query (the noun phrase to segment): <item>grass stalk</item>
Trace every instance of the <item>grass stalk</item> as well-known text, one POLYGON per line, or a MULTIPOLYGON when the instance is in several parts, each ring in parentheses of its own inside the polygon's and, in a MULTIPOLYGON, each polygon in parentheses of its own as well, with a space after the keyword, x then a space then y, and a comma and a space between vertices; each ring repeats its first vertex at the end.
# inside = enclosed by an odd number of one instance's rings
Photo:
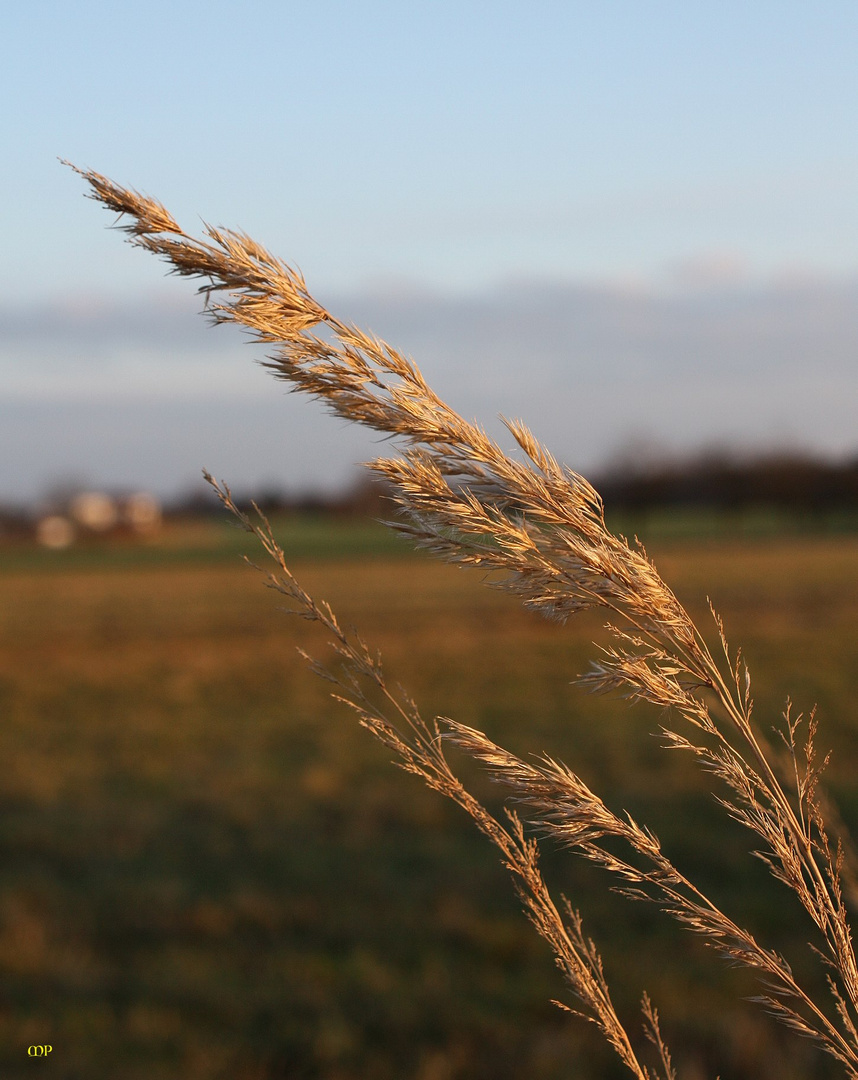
POLYGON ((384 342, 337 319, 310 294, 302 275, 243 234, 206 225, 203 239, 186 234, 163 206, 92 171, 79 170, 95 199, 117 214, 130 242, 166 260, 172 272, 199 279, 207 313, 215 323, 236 322, 269 351, 264 364, 276 378, 320 400, 333 413, 399 439, 401 454, 372 462, 370 467, 393 486, 402 518, 393 526, 447 561, 483 567, 492 583, 561 624, 581 609, 603 609, 614 641, 579 681, 591 690, 615 692, 662 709, 664 742, 687 753, 718 782, 717 797, 727 813, 752 832, 770 872, 792 892, 818 932, 815 947, 828 978, 830 997, 821 1001, 801 985, 784 959, 731 919, 668 859, 652 832, 608 808, 573 770, 548 758, 528 763, 493 743, 485 734, 449 720, 424 721, 413 702, 390 691, 379 660, 361 640, 344 633, 332 610, 299 587, 265 521, 252 521, 237 509, 227 488, 215 485, 224 504, 258 539, 279 568, 268 583, 288 598, 297 613, 323 627, 342 666, 336 671, 314 663, 315 671, 334 682, 334 694, 356 712, 359 722, 396 753, 401 766, 461 806, 501 854, 532 923, 550 944, 581 1014, 594 1024, 637 1080, 675 1080, 675 1071, 649 998, 642 1000, 645 1030, 656 1051, 655 1065, 642 1065, 614 1008, 599 955, 571 906, 554 902, 538 867, 537 845, 514 812, 502 823, 465 789, 444 756, 448 742, 486 767, 533 816, 534 825, 618 877, 629 895, 648 899, 763 982, 758 1001, 794 1031, 810 1039, 839 1062, 847 1077, 858 1077, 858 973, 842 878, 848 848, 829 837, 838 820, 821 789, 814 747, 816 717, 792 719, 788 706, 779 722, 782 747, 770 745, 755 718, 749 670, 740 653, 732 656, 721 620, 715 617, 716 652, 657 571, 643 546, 608 530, 601 498, 587 480, 558 462, 519 420, 504 421, 522 456, 511 457, 477 425, 464 420, 433 392, 414 363, 384 342), (628 858, 615 854, 617 841, 629 850, 628 858))

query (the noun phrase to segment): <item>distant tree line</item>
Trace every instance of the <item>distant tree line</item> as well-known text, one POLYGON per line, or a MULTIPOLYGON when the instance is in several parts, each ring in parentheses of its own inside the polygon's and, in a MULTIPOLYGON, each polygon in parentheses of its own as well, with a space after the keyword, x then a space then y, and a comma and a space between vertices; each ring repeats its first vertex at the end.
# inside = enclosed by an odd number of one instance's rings
MULTIPOLYGON (((814 513, 837 511, 858 511, 858 458, 842 463, 829 462, 807 456, 782 454, 750 459, 714 455, 659 464, 620 467, 598 478, 595 485, 610 509, 633 511, 675 507, 696 507, 727 511, 758 507, 814 513)), ((252 498, 265 513, 290 512, 348 516, 389 518, 395 514, 392 490, 380 481, 364 478, 348 491, 336 495, 308 494, 295 497, 273 490, 261 491, 252 498)), ((250 504, 250 496, 241 500, 244 505, 250 504)))
MULTIPOLYGON (((609 509, 635 511, 676 507, 695 507, 725 511, 737 511, 755 507, 809 513, 858 512, 858 458, 840 463, 799 456, 781 456, 742 460, 715 456, 638 468, 617 469, 602 476, 595 484, 609 509)), ((291 512, 386 518, 394 514, 393 491, 383 483, 366 478, 340 495, 287 496, 275 490, 261 491, 253 499, 264 513, 291 512)))
MULTIPOLYGON (((784 454, 745 460, 717 455, 662 464, 625 464, 603 475, 595 484, 610 511, 642 512, 662 508, 701 508, 728 512, 760 507, 815 516, 841 512, 858 515, 858 457, 838 464, 806 456, 784 454)), ((238 504, 249 509, 253 501, 266 515, 288 513, 389 520, 397 515, 392 490, 381 482, 365 476, 345 492, 330 494, 309 492, 296 495, 272 487, 236 495, 238 504)), ((166 519, 220 516, 223 509, 212 492, 198 488, 164 506, 166 519)), ((33 529, 34 511, 25 507, 0 507, 0 536, 28 535, 33 529)))
POLYGON ((630 511, 662 507, 697 507, 728 511, 759 507, 817 513, 836 511, 858 511, 858 458, 842 463, 833 463, 796 455, 779 455, 751 460, 732 460, 726 457, 712 457, 636 470, 619 470, 603 477, 597 487, 609 508, 630 511))

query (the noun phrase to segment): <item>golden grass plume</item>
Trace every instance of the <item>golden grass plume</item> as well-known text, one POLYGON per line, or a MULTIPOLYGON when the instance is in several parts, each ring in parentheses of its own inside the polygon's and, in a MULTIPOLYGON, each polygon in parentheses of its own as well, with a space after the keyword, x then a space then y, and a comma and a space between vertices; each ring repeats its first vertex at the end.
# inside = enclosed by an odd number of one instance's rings
POLYGON ((616 692, 660 707, 666 746, 686 751, 719 782, 718 797, 726 811, 753 833, 771 873, 788 887, 816 929, 815 948, 827 975, 830 997, 820 1002, 799 983, 785 959, 732 920, 667 858, 652 831, 609 809, 570 767, 547 758, 527 762, 496 745, 482 732, 439 717, 427 722, 407 695, 390 690, 379 658, 357 637, 344 632, 331 609, 302 590, 264 519, 252 520, 237 509, 227 487, 214 483, 225 506, 255 535, 278 566, 269 583, 288 598, 295 612, 321 625, 333 646, 340 666, 313 668, 334 683, 334 694, 355 711, 360 723, 397 754, 400 765, 461 806, 498 849, 533 925, 550 945, 579 1012, 596 1026, 637 1080, 675 1080, 676 1074, 652 1004, 644 994, 642 1015, 655 1060, 644 1066, 613 1005, 599 954, 570 904, 553 900, 539 869, 537 844, 512 811, 503 822, 490 814, 453 773, 444 751, 448 741, 481 764, 526 808, 533 824, 617 877, 628 895, 653 901, 735 964, 754 971, 762 985, 758 1001, 790 1028, 811 1039, 841 1064, 846 1076, 858 1078, 858 970, 844 895, 845 846, 828 835, 837 820, 818 785, 821 769, 814 752, 815 716, 794 718, 787 706, 779 728, 782 745, 768 743, 755 719, 749 667, 730 647, 717 614, 712 648, 640 546, 607 529, 601 497, 584 478, 557 462, 519 420, 505 421, 524 458, 511 458, 477 425, 462 418, 432 392, 415 364, 384 342, 337 319, 312 297, 301 274, 241 233, 206 226, 202 240, 185 233, 161 204, 91 171, 79 170, 94 198, 118 215, 131 243, 165 259, 174 273, 197 278, 211 319, 238 324, 269 351, 265 366, 293 389, 319 398, 333 413, 400 439, 401 455, 375 460, 370 467, 393 485, 403 517, 395 526, 444 559, 486 568, 492 583, 517 595, 524 604, 560 621, 585 608, 604 609, 615 640, 580 681, 592 690, 616 692))

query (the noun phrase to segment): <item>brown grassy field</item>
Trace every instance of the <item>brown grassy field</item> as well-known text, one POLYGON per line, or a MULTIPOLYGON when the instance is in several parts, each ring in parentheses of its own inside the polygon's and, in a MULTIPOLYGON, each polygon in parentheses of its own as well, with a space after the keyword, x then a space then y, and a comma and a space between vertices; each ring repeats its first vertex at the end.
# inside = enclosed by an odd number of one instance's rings
MULTIPOLYGON (((308 671, 293 646, 325 653, 311 626, 286 617, 253 572, 222 553, 205 558, 205 537, 193 558, 159 557, 0 558, 0 711, 2 715, 0 950, 0 1069, 2 1075, 101 1078, 323 1078, 327 1080, 484 1080, 613 1077, 618 1068, 584 1025, 549 1004, 564 991, 547 949, 525 924, 498 860, 464 817, 398 770, 308 671), (48 1042, 55 1048, 47 1063, 27 1060, 27 1045, 48 1042)), ((402 682, 424 709, 477 725, 518 753, 548 752, 572 763, 616 809, 627 808, 654 827, 673 856, 801 969, 808 928, 791 895, 746 866, 750 840, 724 820, 691 762, 659 749, 655 710, 585 695, 569 682, 588 665, 601 620, 587 616, 560 628, 520 609, 512 598, 483 587, 478 575, 399 555, 295 560, 300 581, 383 651, 389 676, 402 682)), ((749 658, 760 717, 775 721, 789 693, 800 710, 819 702, 823 743, 835 751, 828 775, 847 821, 858 825, 855 773, 858 751, 858 537, 670 540, 652 544, 657 566, 703 627, 708 593, 749 658)), ((633 1016, 642 989, 651 992, 684 1077, 790 1078, 830 1075, 811 1050, 735 998, 754 986, 722 969, 713 954, 648 908, 611 897, 602 875, 547 845, 547 874, 580 908, 605 957, 618 1008, 633 1016)), ((484 779, 474 776, 479 791, 498 804, 484 779)))

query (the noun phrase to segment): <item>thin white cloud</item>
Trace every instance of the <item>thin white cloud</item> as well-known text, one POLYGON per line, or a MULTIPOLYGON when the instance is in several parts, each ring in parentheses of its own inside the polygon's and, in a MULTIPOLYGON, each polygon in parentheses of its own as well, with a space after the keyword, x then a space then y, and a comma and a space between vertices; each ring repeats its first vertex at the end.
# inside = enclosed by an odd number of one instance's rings
MULTIPOLYGON (((477 418, 506 440, 496 414, 522 416, 555 453, 575 467, 592 471, 633 440, 653 440, 671 452, 692 452, 710 444, 755 449, 792 443, 822 454, 843 455, 858 452, 858 281, 791 280, 762 283, 716 271, 693 288, 593 287, 547 281, 516 282, 468 296, 443 295, 414 286, 323 298, 339 315, 371 330, 416 359, 435 388, 466 416, 477 418)), ((227 478, 247 485, 279 478, 286 487, 337 484, 352 473, 353 462, 387 450, 367 434, 351 436, 341 421, 321 420, 319 405, 290 398, 253 362, 263 350, 242 343, 241 334, 206 327, 193 298, 169 305, 157 298, 141 305, 51 304, 41 308, 0 310, 0 498, 78 466, 94 479, 134 472, 133 480, 169 490, 196 477, 201 464, 219 467, 227 478)))

